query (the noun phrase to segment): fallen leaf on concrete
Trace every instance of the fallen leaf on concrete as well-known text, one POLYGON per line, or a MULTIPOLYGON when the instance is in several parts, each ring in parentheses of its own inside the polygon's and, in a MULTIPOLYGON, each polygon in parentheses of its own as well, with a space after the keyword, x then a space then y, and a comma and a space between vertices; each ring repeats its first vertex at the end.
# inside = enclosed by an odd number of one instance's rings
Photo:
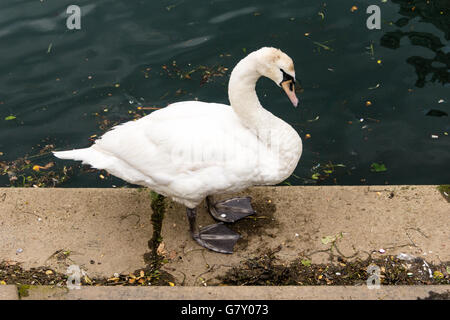
POLYGON ((323 244, 327 244, 332 242, 335 241, 336 237, 332 236, 325 236, 327 237, 323 237, 321 240, 321 241, 323 244))
POLYGON ((301 260, 302 265, 307 266, 307 267, 311 266, 311 261, 307 259, 302 259, 304 260, 301 260))
POLYGON ((158 247, 157 250, 157 254, 160 255, 165 255, 166 251, 165 250, 165 244, 162 242, 161 242, 158 247))
POLYGON ((84 277, 85 282, 89 284, 92 284, 92 282, 90 278, 86 275, 84 277))
POLYGON ((109 281, 115 281, 115 282, 120 280, 121 279, 117 277, 113 277, 106 280, 109 281))

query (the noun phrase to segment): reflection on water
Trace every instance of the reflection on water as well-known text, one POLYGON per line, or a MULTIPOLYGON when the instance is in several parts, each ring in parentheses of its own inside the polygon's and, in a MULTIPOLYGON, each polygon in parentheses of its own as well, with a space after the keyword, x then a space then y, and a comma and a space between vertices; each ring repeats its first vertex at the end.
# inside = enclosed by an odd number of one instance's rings
POLYGON ((399 13, 406 18, 401 18, 396 22, 402 24, 398 26, 405 26, 408 21, 416 17, 420 17, 422 22, 430 23, 445 33, 445 38, 450 41, 450 20, 449 16, 450 12, 450 0, 390 0, 394 3, 400 5, 399 13))
POLYGON ((292 57, 304 90, 299 94, 300 106, 295 110, 277 86, 264 78, 257 83, 257 92, 263 106, 292 125, 304 140, 304 151, 299 165, 287 182, 291 184, 415 184, 449 183, 450 136, 449 53, 449 0, 394 0, 385 2, 368 0, 346 0, 323 2, 315 0, 250 0, 244 3, 233 0, 190 1, 182 0, 139 1, 119 0, 61 0, 55 1, 1 0, 0 9, 0 185, 58 185, 71 187, 124 185, 124 182, 93 170, 81 169, 78 163, 57 160, 48 153, 52 148, 63 149, 86 147, 112 125, 141 117, 174 102, 194 99, 228 104, 227 84, 232 67, 248 53, 263 46, 276 46, 292 57), (81 31, 66 29, 66 8, 74 3, 82 8, 81 31), (378 3, 382 14, 382 30, 366 29, 366 7, 378 3), (33 157, 15 161, 27 154, 33 157))
MULTIPOLYGON (((400 42, 403 37, 408 37, 412 45, 422 46, 431 50, 436 54, 433 58, 427 58, 419 56, 410 56, 406 61, 415 67, 418 78, 416 82, 416 87, 424 87, 428 74, 429 81, 433 82, 437 81, 443 84, 450 83, 450 47, 442 43, 439 37, 427 32, 405 31, 397 30, 395 31, 387 32, 380 40, 381 45, 392 49, 396 49, 400 47, 400 42)), ((431 23, 445 33, 446 40, 450 40, 450 0, 438 0, 434 1, 426 0, 391 0, 400 5, 399 13, 405 17, 398 19, 394 24, 399 27, 407 27, 409 22, 416 17, 420 17, 421 21, 431 23)))

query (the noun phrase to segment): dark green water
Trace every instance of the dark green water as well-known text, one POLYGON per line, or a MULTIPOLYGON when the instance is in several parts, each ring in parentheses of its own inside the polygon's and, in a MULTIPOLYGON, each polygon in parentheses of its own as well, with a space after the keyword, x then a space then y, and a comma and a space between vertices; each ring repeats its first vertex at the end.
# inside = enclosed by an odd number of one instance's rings
MULTIPOLYGON (((288 182, 292 184, 437 184, 450 183, 450 135, 449 115, 450 111, 449 79, 450 63, 450 0, 372 1, 343 0, 324 2, 313 0, 269 1, 190 1, 184 0, 148 1, 2 0, 0 6, 0 150, 0 161, 12 161, 27 154, 34 155, 46 144, 52 144, 58 149, 87 147, 91 144, 89 137, 104 132, 98 127, 102 120, 121 122, 132 118, 138 106, 163 107, 172 102, 195 99, 210 102, 227 103, 227 81, 232 68, 247 53, 263 46, 276 46, 292 57, 304 90, 300 95, 300 108, 294 109, 279 88, 265 78, 258 83, 257 89, 262 105, 293 125, 304 140, 304 152, 295 173, 288 182), (67 30, 65 9, 73 3, 82 8, 81 30, 67 30), (374 3, 381 7, 382 30, 366 29, 366 7, 374 3), (327 174, 324 170, 327 163, 346 165, 327 174), (388 171, 372 172, 372 163, 384 164, 388 171), (206 70, 216 74, 222 66, 228 68, 223 76, 208 76, 206 70), (193 71, 189 79, 180 77, 183 73, 193 71), (12 114, 17 119, 3 120, 12 114), (349 11, 355 4, 357 11, 349 11)), ((76 171, 76 175, 61 186, 120 186, 124 183, 115 178, 100 179, 99 174, 76 171)), ((33 163, 42 165, 55 160, 49 155, 33 158, 33 163)), ((8 176, 0 176, 0 187, 9 185, 8 176)), ((57 167, 76 163, 57 160, 57 167)))

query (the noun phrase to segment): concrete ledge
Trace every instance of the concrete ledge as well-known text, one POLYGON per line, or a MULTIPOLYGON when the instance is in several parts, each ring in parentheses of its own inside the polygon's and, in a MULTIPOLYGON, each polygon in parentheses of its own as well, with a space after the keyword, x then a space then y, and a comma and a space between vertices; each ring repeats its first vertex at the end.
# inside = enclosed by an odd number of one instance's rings
MULTIPOLYGON (((237 195, 251 195, 257 214, 255 218, 241 220, 231 227, 242 235, 233 255, 218 254, 199 247, 191 238, 184 208, 169 200, 162 228, 163 245, 161 252, 167 260, 162 269, 172 275, 176 285, 196 286, 221 284, 218 278, 240 262, 259 254, 268 248, 283 247, 277 254, 280 263, 288 263, 301 256, 309 256, 312 263, 329 263, 329 255, 323 252, 332 245, 322 239, 339 238, 336 244, 343 256, 366 258, 369 253, 376 255, 405 253, 420 257, 435 263, 450 261, 449 239, 450 235, 450 204, 440 193, 435 186, 327 186, 287 187, 254 187, 237 195)), ((148 191, 139 189, 68 189, 0 188, 0 260, 18 262, 25 269, 44 266, 65 274, 68 266, 74 264, 80 266, 91 278, 102 277, 112 277, 114 273, 127 274, 146 267, 144 256, 149 250, 148 241, 152 238, 153 230, 151 219, 150 199, 148 191), (62 250, 68 254, 63 257, 54 254, 62 250)), ((203 208, 199 214, 199 223, 204 226, 214 222, 203 208)), ((176 292, 181 295, 189 289, 157 289, 153 292, 176 292)), ((212 294, 220 295, 221 290, 233 289, 210 289, 212 294)))
POLYGON ((19 298, 17 287, 13 285, 0 285, 0 300, 18 300, 19 298))
POLYGON ((130 299, 137 300, 312 300, 386 300, 412 300, 429 297, 429 291, 442 294, 450 292, 450 286, 383 286, 379 289, 369 289, 364 286, 357 287, 341 286, 306 286, 262 287, 157 287, 83 287, 78 290, 70 290, 62 288, 35 287, 28 290, 28 296, 21 299, 30 300, 50 299, 63 300, 94 300, 126 300, 130 299))

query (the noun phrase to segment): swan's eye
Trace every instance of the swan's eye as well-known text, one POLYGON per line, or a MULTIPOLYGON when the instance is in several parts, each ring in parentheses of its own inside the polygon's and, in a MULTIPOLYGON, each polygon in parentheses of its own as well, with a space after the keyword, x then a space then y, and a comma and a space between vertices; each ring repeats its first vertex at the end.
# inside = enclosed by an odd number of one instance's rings
MULTIPOLYGON (((295 85, 295 80, 292 76, 288 74, 282 69, 279 70, 281 71, 283 75, 283 79, 280 84, 286 81, 291 81, 291 85, 295 85)), ((292 91, 292 88, 291 89, 292 91)))

